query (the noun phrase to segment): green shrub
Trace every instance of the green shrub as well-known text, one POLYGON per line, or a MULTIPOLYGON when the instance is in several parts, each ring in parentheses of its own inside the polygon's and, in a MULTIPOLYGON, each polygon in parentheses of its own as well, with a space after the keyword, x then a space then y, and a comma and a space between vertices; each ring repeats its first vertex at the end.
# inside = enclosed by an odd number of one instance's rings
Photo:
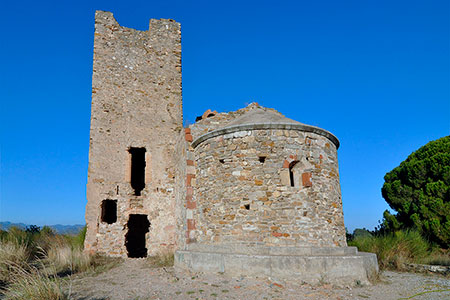
POLYGON ((422 263, 432 265, 450 266, 450 250, 438 249, 433 249, 432 253, 423 259, 422 263))
POLYGON ((390 232, 402 229, 417 229, 423 236, 445 248, 450 248, 450 135, 434 141, 430 142, 413 153, 397 167, 385 175, 385 182, 382 188, 382 195, 391 208, 397 212, 394 216, 386 210, 383 215, 383 221, 379 229, 381 231, 390 232))
POLYGON ((17 227, 10 227, 6 235, 2 235, 2 241, 8 241, 16 244, 17 245, 24 245, 28 247, 32 244, 33 238, 33 234, 29 232, 27 232, 17 227))
POLYGON ((73 248, 84 249, 84 244, 86 233, 87 228, 85 225, 79 232, 78 234, 74 235, 65 235, 65 237, 69 242, 73 248))
POLYGON ((380 267, 380 268, 385 269, 403 269, 403 263, 421 263, 425 258, 429 256, 433 249, 431 245, 422 237, 418 231, 410 230, 405 231, 399 231, 378 236, 363 236, 357 237, 349 242, 349 246, 356 246, 359 251, 376 253, 380 267))
POLYGON ((353 233, 353 236, 354 238, 359 237, 372 236, 371 232, 364 228, 360 229, 362 228, 356 228, 353 233))
POLYGON ((0 229, 0 241, 6 240, 7 236, 8 236, 8 232, 4 230, 0 229))
POLYGON ((10 227, 6 234, 2 234, 1 239, 3 241, 11 242, 17 246, 23 245, 27 250, 28 255, 29 253, 29 259, 34 259, 38 258, 40 250, 45 239, 46 233, 41 233, 38 227, 33 225, 28 227, 24 230, 17 227, 10 227))

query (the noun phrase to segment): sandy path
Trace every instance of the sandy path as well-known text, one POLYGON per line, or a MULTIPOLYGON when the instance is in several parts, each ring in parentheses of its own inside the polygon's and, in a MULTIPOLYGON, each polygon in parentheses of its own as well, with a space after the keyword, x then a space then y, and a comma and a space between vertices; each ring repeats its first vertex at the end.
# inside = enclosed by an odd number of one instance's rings
POLYGON ((381 281, 375 285, 362 287, 337 287, 325 284, 321 286, 314 286, 298 283, 272 282, 266 279, 244 278, 229 278, 220 274, 208 275, 177 271, 172 268, 151 268, 145 260, 127 260, 110 270, 98 275, 81 275, 72 279, 72 299, 100 300, 131 299, 381 299, 385 300, 394 299, 450 299, 450 278, 436 275, 390 272, 384 272, 381 277, 381 281))

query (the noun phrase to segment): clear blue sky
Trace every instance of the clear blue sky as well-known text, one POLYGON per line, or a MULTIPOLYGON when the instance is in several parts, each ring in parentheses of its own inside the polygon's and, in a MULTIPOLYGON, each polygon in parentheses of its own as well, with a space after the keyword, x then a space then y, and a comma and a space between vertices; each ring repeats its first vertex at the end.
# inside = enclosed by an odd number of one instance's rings
POLYGON ((358 227, 374 228, 387 206, 380 193, 384 174, 395 167, 413 151, 430 141, 450 134, 450 9, 448 0, 436 1, 261 1, 83 1, 4 1, 0 13, 1 38, 0 53, 2 60, 0 77, 1 121, 1 189, 0 220, 36 224, 67 224, 84 223, 85 195, 88 160, 94 13, 97 9, 111 11, 122 26, 147 30, 149 18, 172 18, 182 23, 184 119, 192 123, 197 115, 209 108, 219 111, 237 110, 252 101, 278 110, 290 118, 329 130, 340 139, 339 160, 345 222, 350 231, 358 227))

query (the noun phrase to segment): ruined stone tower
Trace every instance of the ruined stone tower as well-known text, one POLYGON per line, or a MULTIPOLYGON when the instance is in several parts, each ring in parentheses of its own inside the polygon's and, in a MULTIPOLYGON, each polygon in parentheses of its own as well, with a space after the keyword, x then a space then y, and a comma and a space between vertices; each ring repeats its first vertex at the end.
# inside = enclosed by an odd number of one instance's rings
POLYGON ((175 267, 196 271, 268 277, 308 282, 365 283, 378 271, 376 255, 367 253, 359 253, 355 247, 347 247, 343 216, 337 153, 339 141, 333 134, 323 129, 289 119, 273 109, 262 107, 255 103, 234 112, 220 113, 208 110, 189 127, 183 129, 182 122, 180 24, 170 20, 151 20, 149 31, 139 31, 119 26, 111 13, 98 11, 96 15, 94 51, 91 124, 86 216, 87 228, 85 247, 87 251, 116 256, 136 258, 168 251, 175 251, 175 267))
POLYGON ((180 24, 171 20, 150 20, 149 31, 140 31, 120 26, 110 12, 97 11, 95 18, 94 56, 92 86, 92 104, 89 161, 86 216, 87 228, 85 247, 88 251, 101 253, 113 256, 141 257, 153 254, 165 249, 173 249, 175 242, 174 145, 182 127, 181 68, 181 37, 180 24))

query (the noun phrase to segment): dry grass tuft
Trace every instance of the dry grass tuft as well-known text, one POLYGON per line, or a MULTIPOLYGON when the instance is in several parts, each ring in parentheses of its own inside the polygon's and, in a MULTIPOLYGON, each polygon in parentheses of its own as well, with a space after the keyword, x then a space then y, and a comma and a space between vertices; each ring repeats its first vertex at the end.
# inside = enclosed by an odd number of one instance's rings
POLYGON ((445 250, 440 250, 436 248, 421 236, 419 232, 411 230, 401 231, 380 236, 365 236, 357 237, 348 243, 351 246, 356 246, 360 251, 376 253, 381 270, 382 269, 406 270, 404 265, 409 263, 420 264, 437 264, 450 265, 450 258, 445 250))
POLYGON ((148 257, 147 260, 150 266, 153 267, 170 267, 174 265, 174 253, 172 252, 163 252, 156 255, 148 257))
POLYGON ((91 270, 92 266, 92 256, 86 253, 80 248, 72 246, 68 244, 54 244, 46 251, 44 260, 42 261, 47 265, 53 267, 56 273, 70 273, 83 272, 91 270))
POLYGON ((111 269, 116 266, 123 262, 123 258, 117 257, 109 257, 100 255, 96 254, 98 255, 91 256, 92 271, 97 274, 104 272, 111 269))
POLYGON ((11 228, 7 231, 0 231, 0 298, 13 299, 49 300, 58 299, 69 299, 64 293, 63 284, 71 281, 61 277, 79 272, 92 271, 98 272, 103 266, 103 261, 83 252, 84 230, 77 235, 72 236, 55 234, 50 228, 45 227, 41 230, 37 227, 25 230, 11 228))
POLYGON ((0 280, 6 282, 10 281, 14 274, 14 270, 17 268, 26 268, 29 257, 29 254, 27 248, 24 244, 20 244, 12 241, 4 241, 0 240, 0 280))
POLYGON ((434 251, 421 262, 421 263, 426 264, 433 265, 450 266, 450 249, 438 249, 434 251))
POLYGON ((15 275, 6 289, 5 298, 11 300, 61 300, 68 299, 64 292, 63 284, 63 280, 54 275, 48 276, 45 268, 39 269, 35 267, 30 267, 27 269, 19 267, 13 267, 15 275))

